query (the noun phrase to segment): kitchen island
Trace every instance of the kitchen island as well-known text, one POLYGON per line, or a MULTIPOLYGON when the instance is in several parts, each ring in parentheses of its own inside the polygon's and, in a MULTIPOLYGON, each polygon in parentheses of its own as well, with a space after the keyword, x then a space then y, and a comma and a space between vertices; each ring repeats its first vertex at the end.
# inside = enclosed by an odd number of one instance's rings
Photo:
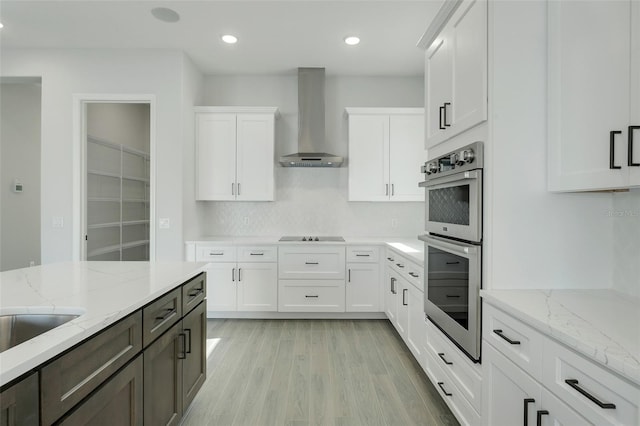
POLYGON ((190 262, 67 262, 2 272, 0 276, 0 316, 22 313, 74 314, 78 317, 60 326, 0 353, 0 387, 26 373, 138 310, 150 302, 182 284, 202 271, 205 264, 190 262))

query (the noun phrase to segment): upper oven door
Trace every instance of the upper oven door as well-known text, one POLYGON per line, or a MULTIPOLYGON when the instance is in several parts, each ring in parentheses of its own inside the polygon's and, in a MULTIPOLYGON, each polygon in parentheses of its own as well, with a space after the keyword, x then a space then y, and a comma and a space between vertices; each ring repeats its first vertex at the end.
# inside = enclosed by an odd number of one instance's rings
POLYGON ((420 184, 426 188, 426 232, 473 242, 482 242, 482 170, 472 170, 432 179, 420 184))

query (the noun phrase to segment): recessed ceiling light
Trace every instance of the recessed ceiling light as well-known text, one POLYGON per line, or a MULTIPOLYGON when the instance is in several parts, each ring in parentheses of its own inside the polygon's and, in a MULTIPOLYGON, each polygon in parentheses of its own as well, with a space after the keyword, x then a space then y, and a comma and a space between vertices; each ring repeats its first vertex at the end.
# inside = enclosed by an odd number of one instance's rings
POLYGON ((356 45, 360 43, 360 38, 355 36, 347 36, 349 37, 345 37, 344 42, 348 45, 356 45))
POLYGON ((232 35, 228 34, 221 36, 222 41, 223 41, 228 44, 233 44, 237 43, 238 39, 238 38, 232 35))
POLYGON ((4 26, 1 22, 0 24, 0 28, 1 30, 4 26))
POLYGON ((162 7, 158 7, 151 10, 152 15, 157 19, 169 23, 174 23, 180 21, 180 15, 172 9, 162 7))

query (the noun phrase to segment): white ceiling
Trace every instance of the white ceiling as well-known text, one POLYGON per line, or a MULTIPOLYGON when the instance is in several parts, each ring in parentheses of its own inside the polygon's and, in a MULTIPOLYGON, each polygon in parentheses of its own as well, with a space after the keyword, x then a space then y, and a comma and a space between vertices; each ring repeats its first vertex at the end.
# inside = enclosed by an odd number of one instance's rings
POLYGON ((331 1, 321 0, 255 1, 182 0, 164 1, 136 0, 107 1, 91 0, 51 0, 43 1, 21 0, 2 0, 0 7, 0 20, 5 26, 0 32, 0 48, 167 48, 184 50, 205 74, 294 74, 298 67, 325 67, 327 74, 352 75, 423 75, 424 52, 416 47, 416 43, 441 6, 442 0, 384 1, 347 0, 331 1), (165 23, 154 18, 149 11, 156 7, 168 7, 179 13, 182 19, 176 23, 165 23), (226 45, 219 38, 224 33, 233 33, 240 39, 236 45, 226 45), (342 41, 346 35, 357 35, 363 40, 359 46, 348 46, 342 41))

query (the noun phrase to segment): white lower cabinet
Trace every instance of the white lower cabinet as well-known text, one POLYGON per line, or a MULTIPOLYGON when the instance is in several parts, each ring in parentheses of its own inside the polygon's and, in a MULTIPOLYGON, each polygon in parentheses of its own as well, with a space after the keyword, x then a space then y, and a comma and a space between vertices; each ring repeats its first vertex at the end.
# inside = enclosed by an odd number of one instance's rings
POLYGON ((207 279, 207 292, 210 297, 207 300, 207 311, 236 311, 236 294, 235 273, 236 263, 228 263, 211 263, 206 267, 207 279))
POLYGON ((237 295, 236 293, 237 307, 237 311, 276 311, 278 306, 277 289, 277 263, 238 263, 237 295))
POLYGON ((394 271, 387 267, 385 270, 385 279, 383 283, 384 295, 384 312, 391 323, 393 323, 395 327, 398 307, 397 301, 398 297, 397 288, 397 277, 394 271))
POLYGON ((379 259, 379 247, 373 246, 349 246, 346 248, 347 274, 345 294, 345 310, 348 312, 381 312, 381 293, 380 289, 381 279, 379 259))

